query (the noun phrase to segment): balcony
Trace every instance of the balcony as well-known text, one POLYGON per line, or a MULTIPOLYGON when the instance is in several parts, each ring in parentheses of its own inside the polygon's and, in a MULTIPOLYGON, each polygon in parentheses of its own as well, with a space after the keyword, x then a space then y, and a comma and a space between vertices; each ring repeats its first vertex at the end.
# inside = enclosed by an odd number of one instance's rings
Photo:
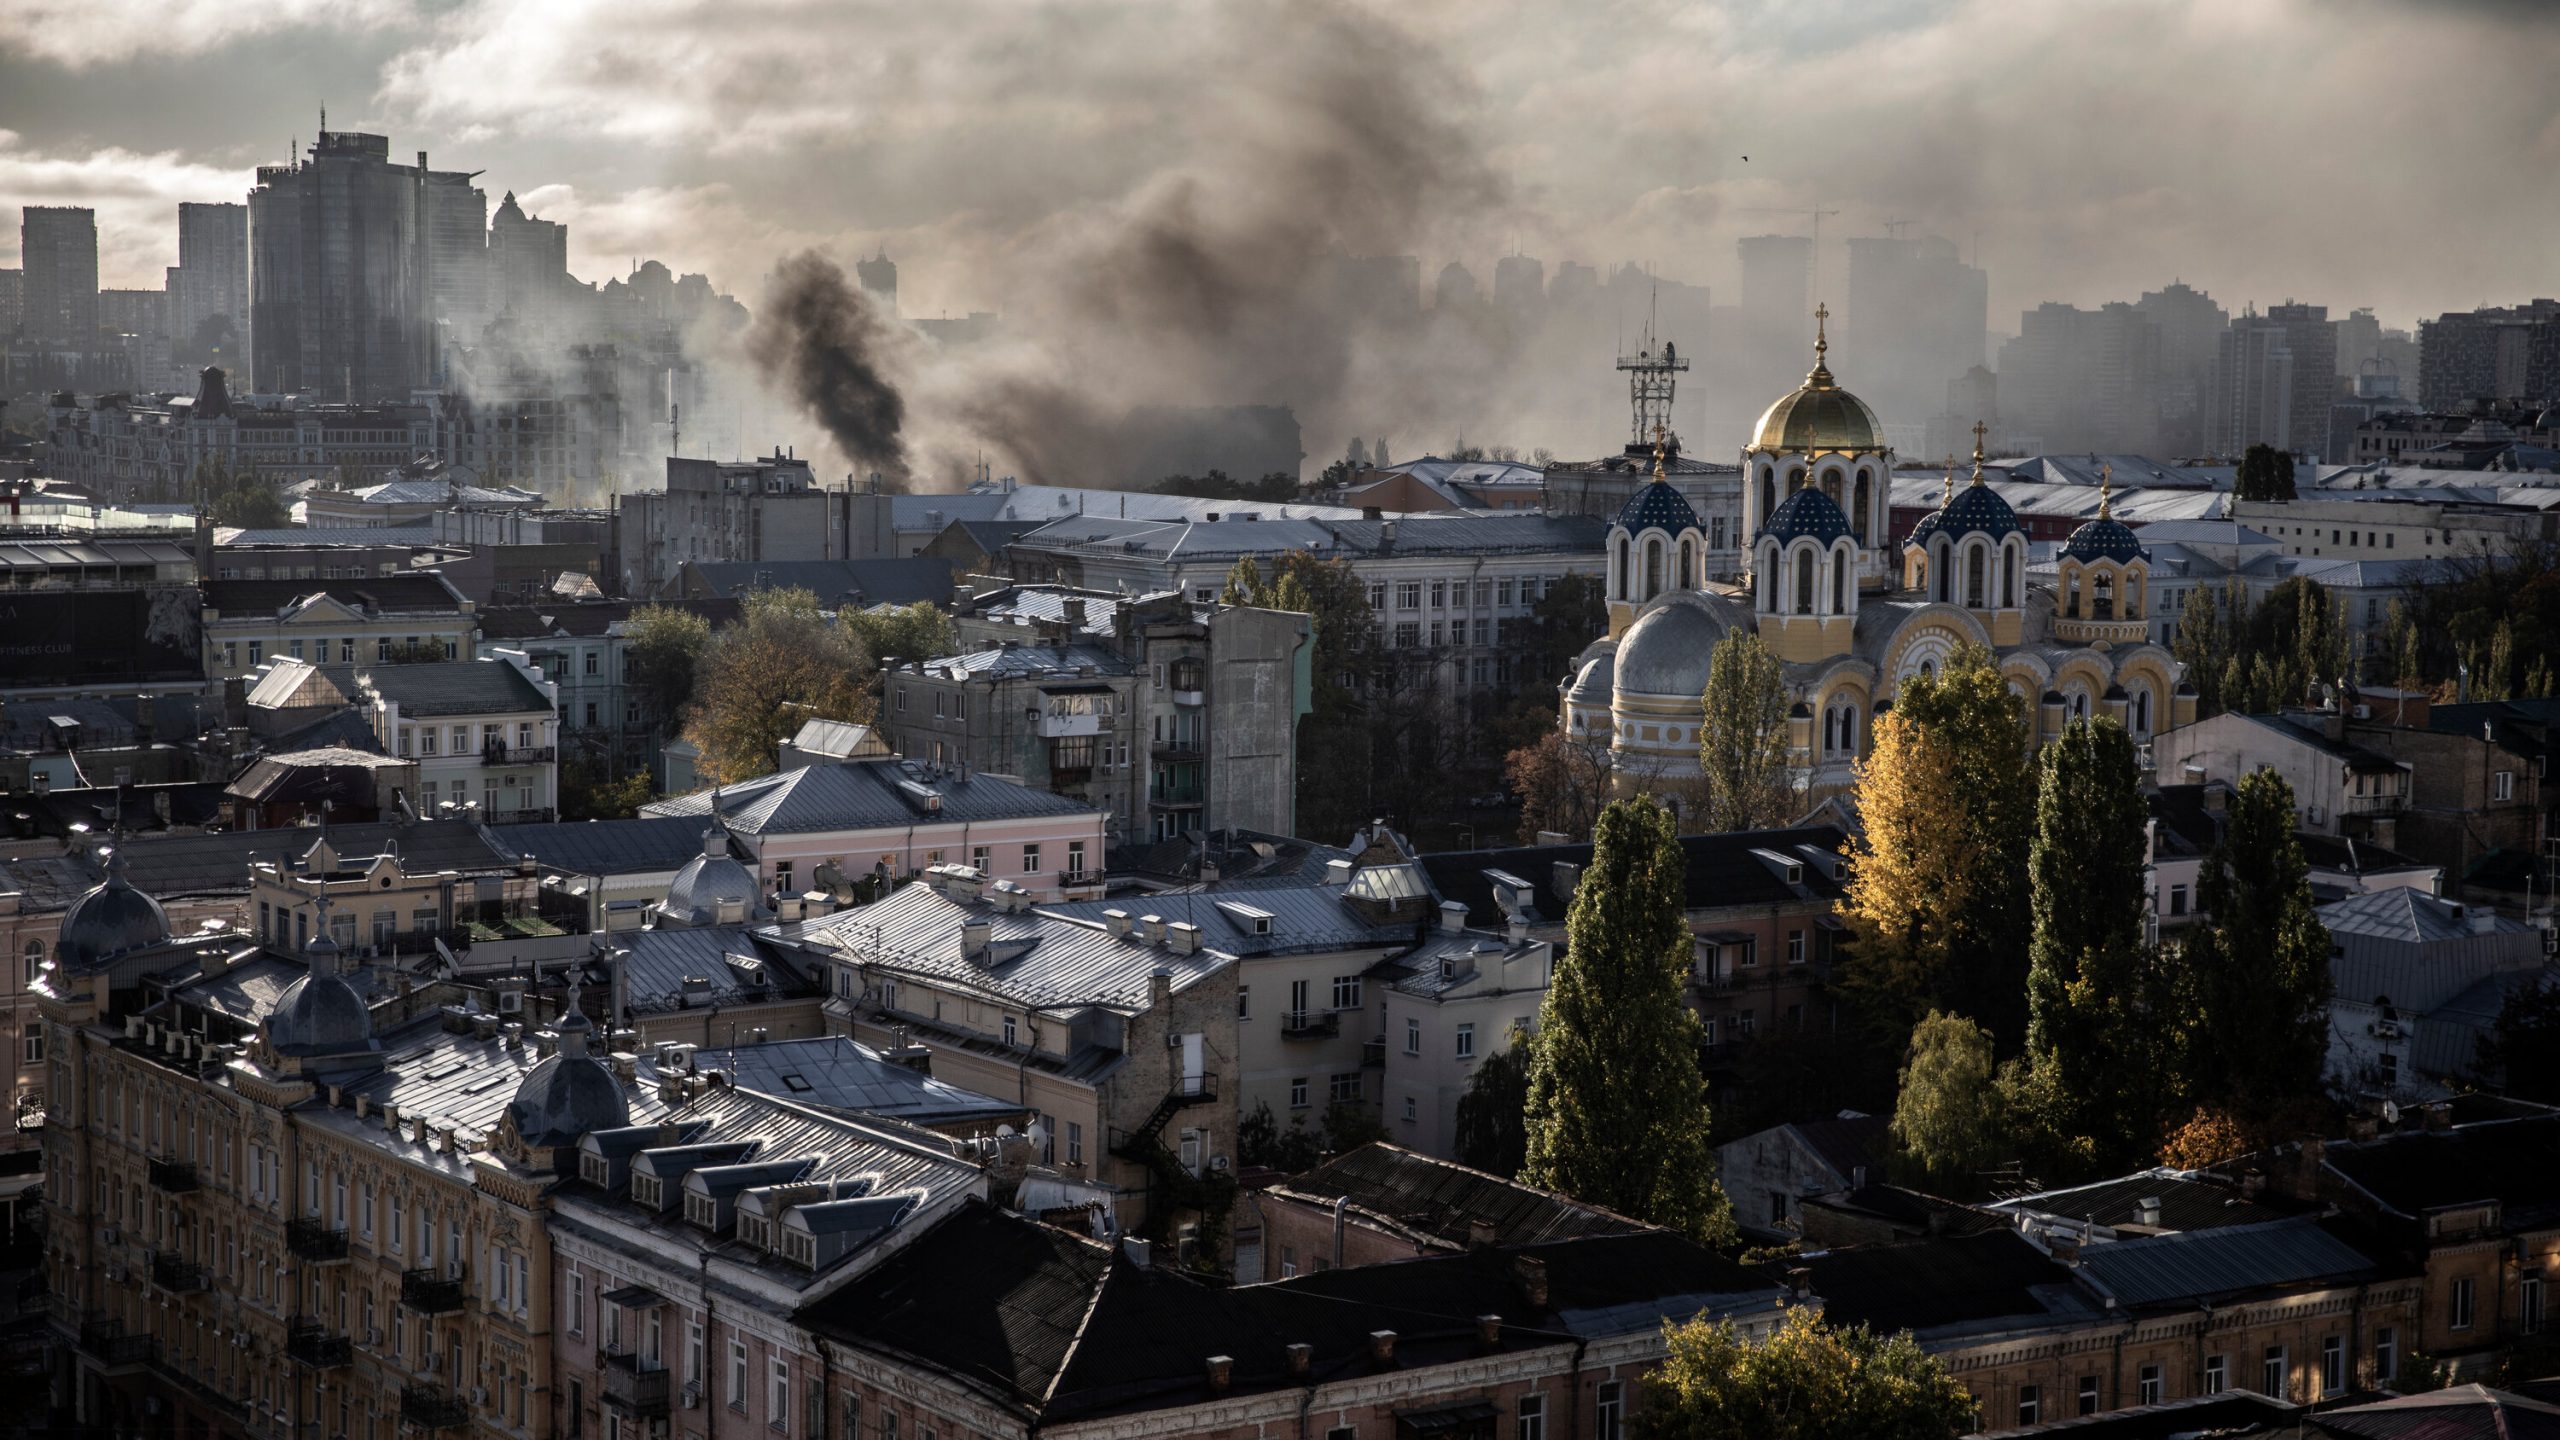
POLYGON ((81 1326, 79 1348, 94 1359, 108 1372, 134 1370, 156 1363, 158 1356, 157 1339, 149 1334, 126 1334, 119 1322, 94 1318, 81 1326))
POLYGON ((149 1272, 152 1283, 160 1288, 174 1292, 190 1293, 209 1289, 209 1278, 205 1267, 186 1260, 173 1252, 155 1251, 150 1258, 149 1272))
POLYGON ((183 1194, 195 1192, 199 1187, 199 1178, 196 1166, 190 1162, 167 1159, 153 1159, 148 1162, 148 1178, 153 1187, 169 1194, 183 1194))
POLYGON ((330 1227, 317 1217, 297 1217, 288 1220, 286 1230, 287 1249, 297 1258, 307 1262, 323 1264, 345 1261, 350 1253, 346 1229, 330 1227))
POLYGON ((487 767, 551 763, 555 755, 555 748, 550 746, 486 746, 480 752, 480 763, 487 767))
POLYGON ((1383 1036, 1362 1043, 1362 1065, 1364 1069, 1373 1068, 1383 1068, 1386 1061, 1386 1042, 1383 1036))
POLYGON ((403 1421, 430 1430, 455 1429, 467 1426, 469 1422, 468 1406, 460 1397, 439 1386, 411 1384, 402 1387, 400 1413, 403 1421))
POLYGON ((647 1361, 634 1354, 607 1352, 603 1358, 603 1397, 607 1404, 638 1418, 663 1418, 669 1411, 670 1373, 663 1365, 647 1361))
POLYGON ((1201 741, 1194 739, 1167 739, 1150 742, 1150 755, 1155 760, 1171 762, 1196 762, 1205 758, 1205 751, 1201 741))
POLYGON ((2379 794, 2357 795, 2350 794, 2342 800, 2340 814, 2349 816, 2397 815, 2407 808, 2407 796, 2403 794, 2379 794))
POLYGON ((1042 713, 1038 721, 1038 734, 1044 738, 1096 737, 1102 733, 1102 717, 1094 712, 1078 713, 1042 713))
POLYGON ((287 1332, 286 1351, 289 1358, 301 1364, 323 1369, 346 1367, 352 1360, 352 1346, 350 1337, 329 1332, 315 1319, 305 1317, 292 1320, 287 1332))
POLYGON ((1329 1038, 1340 1035, 1340 1015, 1331 1011, 1306 1010, 1285 1012, 1280 1016, 1280 1032, 1284 1038, 1298 1039, 1329 1038))
POLYGON ((400 1302, 406 1307, 429 1315, 456 1313, 464 1308, 464 1285, 461 1279, 443 1274, 432 1268, 405 1270, 401 1278, 400 1302))

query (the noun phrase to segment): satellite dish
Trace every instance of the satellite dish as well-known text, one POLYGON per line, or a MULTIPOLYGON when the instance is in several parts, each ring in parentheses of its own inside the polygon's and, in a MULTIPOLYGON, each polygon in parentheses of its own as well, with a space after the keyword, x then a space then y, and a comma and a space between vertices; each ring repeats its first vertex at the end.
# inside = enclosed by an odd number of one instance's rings
POLYGON ((1012 1139, 1016 1133, 1011 1125, 999 1125, 996 1134, 999 1139, 1012 1139))
POLYGON ((2395 1101, 2385 1099, 2381 1108, 2382 1119, 2388 1124, 2397 1125, 2400 1119, 2400 1110, 2395 1101))

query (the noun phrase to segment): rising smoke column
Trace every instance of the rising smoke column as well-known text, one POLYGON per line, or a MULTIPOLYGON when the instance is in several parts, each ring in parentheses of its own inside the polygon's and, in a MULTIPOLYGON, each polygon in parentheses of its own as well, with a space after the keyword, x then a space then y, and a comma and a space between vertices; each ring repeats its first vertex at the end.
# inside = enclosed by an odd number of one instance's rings
POLYGON ((785 258, 777 267, 746 347, 769 381, 779 382, 822 424, 846 458, 896 488, 905 489, 911 464, 904 432, 907 405, 889 372, 890 353, 900 335, 847 279, 841 268, 813 250, 785 258))

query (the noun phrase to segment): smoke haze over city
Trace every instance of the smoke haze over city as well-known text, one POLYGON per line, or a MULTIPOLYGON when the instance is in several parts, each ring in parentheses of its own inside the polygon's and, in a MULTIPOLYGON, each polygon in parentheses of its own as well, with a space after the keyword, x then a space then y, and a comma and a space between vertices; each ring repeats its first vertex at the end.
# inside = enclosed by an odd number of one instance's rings
MULTIPOLYGON (((1734 242, 1822 223, 1810 287, 1843 314, 1832 360, 1890 398, 1899 379, 1862 360, 1842 240, 1889 233, 1943 237, 1986 276, 1995 337, 2044 300, 2092 306, 2185 280, 2231 311, 2296 299, 2407 326, 2438 311, 2547 293, 2560 186, 2506 182, 2560 170, 2560 105, 2544 81, 2560 19, 2532 4, 2123 0, 2091 4, 1642 4, 1522 13, 1463 5, 798 5, 152 5, 0 4, 0 203, 95 206, 103 285, 149 284, 176 258, 169 216, 178 201, 234 201, 319 126, 384 134, 568 227, 569 270, 592 283, 624 275, 635 256, 706 274, 770 324, 766 287, 787 255, 896 260, 901 314, 999 317, 987 342, 950 348, 889 339, 876 361, 899 396, 918 484, 951 483, 975 463, 1100 483, 1101 435, 1134 405, 1293 405, 1315 466, 1356 436, 1390 435, 1400 455, 1464 440, 1581 452, 1624 442, 1610 362, 1660 309, 1662 336, 1708 356, 1680 405, 1691 448, 1723 453, 1771 381, 1803 370, 1799 340, 1727 328, 1696 343, 1648 285, 1618 284, 1564 320, 1434 304, 1436 278, 1455 260, 1491 302, 1496 259, 1514 253, 1611 274, 1626 263, 1745 306, 1734 242), (1421 315, 1383 315, 1341 257, 1417 256, 1421 315)), ((810 387, 767 365, 772 413, 741 427, 809 450, 827 429, 799 399, 810 387)), ((1912 377, 1907 404, 1936 409, 1942 375, 1912 377)), ((840 468, 883 468, 839 438, 840 468)))

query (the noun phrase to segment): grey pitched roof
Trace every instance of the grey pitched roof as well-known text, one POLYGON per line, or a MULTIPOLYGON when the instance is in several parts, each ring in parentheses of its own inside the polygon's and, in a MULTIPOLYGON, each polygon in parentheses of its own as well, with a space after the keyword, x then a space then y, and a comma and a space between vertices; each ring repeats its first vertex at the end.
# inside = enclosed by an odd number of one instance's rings
POLYGON ((2261 1224, 2202 1230, 2087 1246, 2081 1251, 2080 1272, 2097 1291, 2128 1307, 2167 1303, 2183 1303, 2280 1285, 2341 1282, 2374 1276, 2379 1268, 2371 1258, 2328 1231, 2313 1217, 2296 1217, 2261 1224))
MULTIPOLYGON (((735 598, 757 589, 799 588, 814 592, 822 606, 832 607, 849 598, 864 606, 924 602, 947 605, 952 597, 952 567, 948 560, 929 557, 897 557, 862 560, 735 562, 686 562, 683 570, 712 596, 735 598)), ((694 584, 679 582, 686 591, 694 584)))
POLYGON ((664 1013, 696 1005, 707 1007, 769 1002, 807 993, 812 989, 798 962, 782 947, 742 926, 702 926, 617 932, 611 943, 623 952, 622 971, 625 1002, 636 1013, 664 1013), (687 980, 707 981, 688 997, 687 980))
MULTIPOLYGON (((188 895, 246 893, 249 865, 302 857, 321 836, 317 828, 298 828, 139 838, 127 842, 124 852, 133 886, 162 899, 188 895)), ((326 836, 341 858, 382 854, 386 842, 397 841, 403 866, 412 874, 450 869, 467 875, 513 869, 516 858, 493 848, 478 825, 461 819, 329 825, 326 836)))
POLYGON ((2298 1213, 2303 1207, 2246 1198, 2234 1187, 2165 1170, 2156 1170, 2000 1201, 1987 1208, 2002 1212, 2040 1214, 2112 1227, 2137 1224, 2141 1201, 2148 1199, 2159 1203, 2161 1229, 2180 1232, 2262 1223, 2298 1213))
MULTIPOLYGON (((1233 957, 1207 947, 1183 954, 1145 940, 1134 926, 1128 936, 1113 935, 1103 924, 1045 913, 1045 907, 1009 913, 986 904, 957 902, 925 883, 909 885, 881 901, 806 924, 798 941, 813 950, 930 979, 955 981, 1024 1006, 1071 1008, 1086 1005, 1134 1015, 1149 1006, 1151 979, 1159 967, 1170 971, 1174 990, 1180 992, 1234 963, 1233 957), (988 950, 976 958, 965 953, 962 925, 974 919, 989 926, 988 950)), ((1133 900, 1125 908, 1135 917, 1141 912, 1179 918, 1152 900, 1133 900)))
POLYGON ((2316 915, 2333 934, 2350 934, 2413 944, 2464 940, 2481 933, 2512 934, 2530 931, 2528 926, 2485 910, 2471 910, 2405 886, 2358 894, 2318 908, 2316 915))
POLYGON ((1527 1244, 1590 1234, 1628 1233, 1650 1228, 1639 1222, 1576 1200, 1382 1142, 1361 1146, 1279 1184, 1278 1191, 1324 1203, 1343 1197, 1357 1207, 1454 1246, 1470 1244, 1473 1221, 1492 1224, 1496 1244, 1527 1244))
POLYGON ((367 613, 460 613, 468 601, 437 571, 421 571, 407 574, 321 580, 289 579, 215 579, 202 583, 205 607, 227 614, 271 614, 319 594, 367 613))
POLYGON ((513 665, 498 658, 421 664, 323 667, 333 673, 348 671, 350 678, 340 683, 350 689, 357 684, 398 705, 405 716, 508 714, 553 710, 553 703, 513 665))
POLYGON ((1116 652, 1098 645, 1071 644, 1062 646, 992 646, 961 655, 937 658, 923 662, 926 673, 946 678, 1042 678, 1075 679, 1088 666, 1098 676, 1130 675, 1135 667, 1116 652))
MULTIPOLYGON (((933 774, 915 761, 856 760, 796 768, 724 788, 720 793, 722 813, 733 831, 750 834, 872 829, 917 824, 1037 817, 1088 811, 1080 802, 984 775, 933 774), (927 795, 937 798, 939 808, 930 808, 927 795)), ((642 808, 645 816, 708 815, 713 792, 707 790, 654 803, 642 808)))
POLYGON ((930 1127, 983 1119, 988 1126, 1023 1113, 1024 1105, 968 1090, 887 1058, 847 1036, 830 1035, 719 1049, 702 1049, 692 1059, 696 1067, 713 1066, 726 1072, 735 1086, 826 1109, 890 1117, 930 1127))
POLYGON ((533 855, 544 868, 572 874, 598 876, 673 872, 702 852, 703 822, 689 817, 643 818, 490 826, 487 831, 502 852, 533 855))

